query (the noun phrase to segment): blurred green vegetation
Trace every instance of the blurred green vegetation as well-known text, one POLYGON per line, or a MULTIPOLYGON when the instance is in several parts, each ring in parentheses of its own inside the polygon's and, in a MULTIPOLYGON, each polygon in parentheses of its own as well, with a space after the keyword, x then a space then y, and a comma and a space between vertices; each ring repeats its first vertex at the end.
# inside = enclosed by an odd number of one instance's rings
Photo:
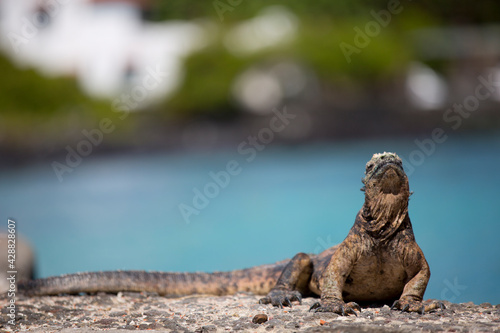
POLYGON ((110 103, 106 101, 96 101, 83 94, 74 78, 48 78, 31 69, 21 69, 17 67, 4 56, 0 56, 0 71, 2 75, 0 82, 0 146, 7 150, 35 150, 41 146, 56 148, 56 146, 63 144, 65 139, 72 137, 79 137, 84 126, 92 127, 96 121, 111 113, 110 103))
POLYGON ((312 2, 300 0, 276 0, 271 2, 264 0, 224 0, 196 2, 186 2, 182 0, 165 1, 157 0, 152 5, 152 18, 156 20, 210 18, 219 25, 219 33, 215 38, 214 44, 189 57, 186 61, 186 77, 181 88, 173 98, 164 102, 160 108, 164 114, 182 116, 204 115, 214 117, 233 115, 237 112, 230 98, 230 88, 235 77, 245 69, 252 65, 278 58, 297 61, 312 69, 324 85, 346 84, 366 88, 382 79, 401 73, 409 63, 417 58, 413 43, 409 36, 409 32, 418 28, 459 25, 464 24, 485 24, 499 21, 500 2, 488 0, 479 3, 460 0, 429 1, 407 1, 385 0, 341 1, 319 0, 312 2), (281 5, 297 16, 299 22, 298 35, 294 42, 265 50, 247 57, 240 57, 232 54, 223 46, 223 38, 229 30, 243 20, 250 19, 270 5, 281 5), (353 28, 358 27, 363 31, 367 22, 375 20, 372 13, 387 10, 389 3, 397 3, 402 9, 400 13, 392 15, 390 23, 387 27, 382 27, 380 34, 371 38, 369 45, 358 54, 352 54, 352 62, 348 63, 340 47, 342 41, 353 46, 356 33, 353 28))
MULTIPOLYGON (((181 19, 185 20, 210 19, 217 27, 210 45, 185 59, 185 77, 179 90, 171 97, 151 107, 149 115, 161 115, 166 122, 174 118, 190 119, 194 117, 230 118, 238 115, 239 110, 231 98, 231 87, 238 74, 253 65, 279 59, 295 61, 307 67, 318 77, 321 86, 352 86, 354 90, 365 93, 382 80, 391 78, 404 71, 408 64, 417 58, 414 44, 408 35, 412 30, 425 27, 450 26, 464 24, 488 24, 499 20, 500 2, 487 0, 479 2, 444 0, 439 2, 427 0, 419 1, 400 1, 401 12, 391 16, 390 24, 381 28, 380 33, 370 39, 370 43, 358 53, 352 54, 352 63, 348 62, 340 47, 342 42, 354 45, 355 27, 364 30, 366 23, 374 20, 372 12, 384 11, 393 0, 334 1, 322 0, 307 2, 302 0, 250 1, 226 0, 189 2, 182 0, 156 0, 152 2, 148 18, 157 21, 181 19), (251 18, 270 5, 282 5, 297 17, 298 29, 294 41, 265 49, 247 56, 237 56, 229 52, 223 43, 227 32, 244 20, 251 18), (221 14, 215 6, 222 3, 230 9, 221 14)), ((18 69, 4 57, 0 57, 0 69, 2 76, 0 83, 0 147, 25 149, 35 142, 56 150, 65 145, 81 138, 81 130, 95 128, 100 120, 106 116, 116 120, 117 114, 113 112, 110 101, 93 101, 81 92, 74 78, 46 78, 32 70, 18 69)), ((125 134, 138 123, 143 121, 140 115, 131 114, 114 135, 125 134)), ((435 68, 446 67, 441 63, 430 63, 435 68)))
POLYGON ((201 52, 193 55, 188 58, 185 63, 187 73, 181 88, 179 92, 170 99, 161 104, 160 109, 168 115, 187 117, 208 115, 215 118, 222 118, 231 116, 234 110, 229 98, 232 83, 237 74, 256 59, 252 58, 248 59, 244 59, 233 56, 224 49, 220 41, 214 45, 210 46, 201 52))
POLYGON ((88 107, 93 110, 97 111, 96 107, 103 106, 82 94, 76 82, 73 78, 48 78, 43 76, 31 69, 24 70, 17 68, 7 59, 3 56, 0 56, 0 70, 2 74, 2 79, 0 82, 0 103, 2 114, 9 113, 14 114, 26 114, 32 116, 53 116, 63 112, 66 108, 75 106, 75 105, 88 107))
POLYGON ((424 13, 426 17, 431 17, 443 24, 480 24, 499 21, 500 2, 493 0, 474 1, 460 0, 443 0, 439 1, 425 0, 414 1, 408 0, 395 1, 387 0, 360 0, 356 1, 342 0, 337 1, 325 0, 318 0, 311 2, 300 0, 225 0, 189 2, 182 0, 153 0, 150 17, 155 20, 176 19, 194 19, 202 17, 208 17, 220 19, 214 7, 215 2, 226 4, 234 8, 224 14, 224 22, 235 22, 252 17, 264 7, 272 5, 281 5, 285 6, 302 18, 308 17, 314 19, 326 18, 331 19, 338 19, 365 15, 372 10, 379 10, 385 8, 392 2, 399 2, 403 7, 424 13))
MULTIPOLYGON (((184 116, 203 115, 212 117, 229 116, 239 112, 231 101, 230 92, 231 86, 238 74, 253 65, 267 62, 274 59, 293 60, 310 68, 324 85, 347 84, 365 87, 371 82, 400 73, 416 56, 407 32, 417 28, 436 25, 438 20, 417 8, 405 8, 412 3, 402 2, 402 13, 391 16, 390 24, 386 27, 381 27, 380 34, 371 38, 369 44, 358 53, 352 54, 352 62, 348 63, 340 47, 342 42, 355 46, 354 40, 356 33, 352 28, 357 27, 364 31, 366 23, 375 20, 370 11, 387 10, 387 1, 363 2, 358 3, 323 1, 308 3, 301 1, 260 1, 242 2, 231 11, 225 11, 222 22, 214 6, 214 2, 198 3, 192 7, 183 2, 173 1, 172 3, 156 2, 156 11, 158 18, 209 17, 220 26, 212 45, 187 58, 185 63, 186 76, 181 88, 174 97, 164 102, 160 108, 167 115, 184 116), (223 42, 226 33, 243 20, 251 18, 270 5, 282 5, 298 17, 298 28, 297 35, 293 42, 265 49, 248 56, 237 56, 228 51, 223 42)), ((222 1, 230 7, 230 1, 222 1)))

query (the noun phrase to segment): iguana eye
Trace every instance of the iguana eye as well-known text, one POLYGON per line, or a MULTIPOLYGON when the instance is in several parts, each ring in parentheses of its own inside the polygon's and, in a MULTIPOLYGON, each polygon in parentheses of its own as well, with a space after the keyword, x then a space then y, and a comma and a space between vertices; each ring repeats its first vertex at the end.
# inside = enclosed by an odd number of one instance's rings
POLYGON ((372 170, 374 165, 372 164, 370 164, 366 166, 366 173, 368 173, 372 170))

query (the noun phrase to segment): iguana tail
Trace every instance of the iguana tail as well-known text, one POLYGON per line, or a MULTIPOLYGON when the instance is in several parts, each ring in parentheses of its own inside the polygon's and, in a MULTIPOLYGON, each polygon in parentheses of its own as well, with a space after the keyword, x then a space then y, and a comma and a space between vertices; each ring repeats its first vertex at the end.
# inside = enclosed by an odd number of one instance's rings
POLYGON ((266 294, 275 284, 288 260, 274 264, 259 266, 251 268, 226 272, 202 273, 203 272, 189 273, 165 272, 123 271, 88 272, 57 276, 21 282, 18 285, 18 292, 31 296, 104 292, 117 293, 121 291, 146 292, 155 292, 160 295, 173 297, 196 294, 227 295, 242 291, 252 292, 256 294, 266 294))

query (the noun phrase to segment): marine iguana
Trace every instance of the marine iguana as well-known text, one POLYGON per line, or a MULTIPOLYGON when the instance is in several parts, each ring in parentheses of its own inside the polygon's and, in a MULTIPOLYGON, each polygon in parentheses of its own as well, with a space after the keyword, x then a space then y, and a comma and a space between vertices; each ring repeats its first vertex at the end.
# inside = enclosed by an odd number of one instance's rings
POLYGON ((362 180, 365 202, 356 217, 354 225, 343 242, 317 255, 299 253, 291 259, 272 264, 227 272, 201 273, 185 273, 120 271, 79 273, 21 282, 18 287, 19 291, 29 295, 66 294, 101 292, 140 291, 152 292, 171 297, 194 294, 223 295, 243 291, 266 295, 259 303, 282 307, 291 306, 293 301, 301 301, 303 296, 314 294, 322 298, 309 309, 321 312, 333 312, 344 315, 353 314, 362 309, 356 302, 381 302, 394 301, 392 308, 398 310, 424 313, 445 306, 439 301, 421 302, 430 276, 430 270, 422 251, 416 243, 408 213, 408 203, 410 195, 408 179, 403 169, 401 160, 395 153, 373 154, 366 166, 365 176, 362 180))

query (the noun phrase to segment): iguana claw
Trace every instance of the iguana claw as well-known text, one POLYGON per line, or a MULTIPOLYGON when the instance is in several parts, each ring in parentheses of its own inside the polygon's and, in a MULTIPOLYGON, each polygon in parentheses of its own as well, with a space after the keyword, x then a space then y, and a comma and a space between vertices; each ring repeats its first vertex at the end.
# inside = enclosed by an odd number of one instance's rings
POLYGON ((360 307, 356 302, 345 303, 342 301, 338 300, 336 301, 325 302, 322 304, 321 302, 317 302, 312 305, 309 310, 310 311, 314 310, 316 312, 333 312, 341 315, 346 316, 350 314, 357 316, 356 310, 361 311, 360 307))
POLYGON ((267 296, 259 300, 259 304, 271 304, 274 306, 282 308, 285 307, 292 307, 292 301, 298 301, 301 305, 302 301, 302 295, 297 291, 292 291, 284 289, 277 289, 275 290, 271 290, 267 296))
POLYGON ((401 299, 395 301, 391 307, 391 310, 398 309, 402 312, 416 312, 421 314, 425 314, 425 313, 439 308, 442 310, 446 309, 443 303, 439 301, 428 301, 424 303, 420 301, 408 299, 401 299))
POLYGON ((315 309, 321 307, 321 306, 320 302, 315 302, 311 307, 310 306, 309 313, 310 311, 315 309))

